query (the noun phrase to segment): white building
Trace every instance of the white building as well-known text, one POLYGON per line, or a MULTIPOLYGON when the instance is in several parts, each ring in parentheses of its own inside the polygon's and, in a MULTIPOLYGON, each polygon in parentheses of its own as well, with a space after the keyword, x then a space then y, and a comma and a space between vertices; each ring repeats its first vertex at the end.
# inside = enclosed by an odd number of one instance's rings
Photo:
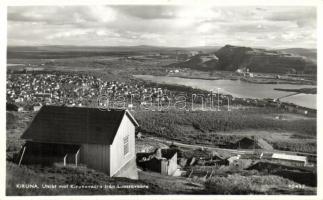
POLYGON ((267 159, 273 161, 279 162, 281 164, 294 165, 301 166, 305 166, 308 164, 307 157, 305 156, 292 155, 279 153, 274 153, 266 154, 262 153, 260 156, 260 159, 267 159))

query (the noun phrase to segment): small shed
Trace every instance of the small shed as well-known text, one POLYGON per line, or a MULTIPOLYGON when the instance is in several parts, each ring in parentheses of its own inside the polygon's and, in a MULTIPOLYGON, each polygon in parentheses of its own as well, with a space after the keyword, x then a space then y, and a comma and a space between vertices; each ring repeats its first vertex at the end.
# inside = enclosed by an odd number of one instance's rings
POLYGON ((135 159, 135 130, 139 125, 128 110, 113 110, 105 111, 95 108, 75 107, 53 106, 43 106, 20 138, 27 140, 21 151, 20 159, 20 163, 24 164, 57 162, 72 163, 76 165, 80 163, 84 164, 91 168, 104 172, 111 176, 119 176, 133 178, 137 178, 136 164, 135 159))
POLYGON ((172 149, 157 149, 155 152, 151 153, 138 153, 137 156, 137 164, 145 170, 149 170, 153 171, 158 172, 164 175, 173 175, 177 169, 177 154, 176 150, 172 149))

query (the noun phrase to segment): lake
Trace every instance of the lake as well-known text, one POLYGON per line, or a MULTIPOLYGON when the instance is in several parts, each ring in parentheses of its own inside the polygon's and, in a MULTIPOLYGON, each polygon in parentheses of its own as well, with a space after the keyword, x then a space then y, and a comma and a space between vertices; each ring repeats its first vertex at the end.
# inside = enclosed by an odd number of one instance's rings
MULTIPOLYGON (((258 84, 237 80, 212 80, 194 79, 174 77, 164 76, 142 75, 134 75, 134 77, 144 80, 151 81, 157 83, 174 84, 188 86, 194 88, 216 92, 219 88, 219 92, 225 94, 229 94, 235 97, 246 98, 277 98, 282 97, 289 94, 293 94, 292 92, 278 91, 273 89, 276 88, 291 89, 308 88, 312 88, 317 86, 309 85, 304 85, 282 84, 258 84)), ((316 94, 299 94, 280 99, 281 101, 293 103, 302 106, 316 109, 316 94)))

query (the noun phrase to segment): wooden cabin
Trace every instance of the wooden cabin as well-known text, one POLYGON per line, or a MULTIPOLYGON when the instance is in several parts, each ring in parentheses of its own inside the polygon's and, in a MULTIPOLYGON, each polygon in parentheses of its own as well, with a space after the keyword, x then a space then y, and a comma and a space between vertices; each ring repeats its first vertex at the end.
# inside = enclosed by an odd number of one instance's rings
POLYGON ((137 178, 135 147, 135 130, 139 125, 131 114, 126 110, 117 110, 103 111, 96 108, 73 107, 53 106, 43 106, 34 118, 29 126, 20 138, 27 140, 20 153, 19 163, 26 164, 48 163, 61 162, 65 164, 72 163, 76 165, 83 164, 90 168, 104 172, 110 176, 119 176, 133 178, 137 178))

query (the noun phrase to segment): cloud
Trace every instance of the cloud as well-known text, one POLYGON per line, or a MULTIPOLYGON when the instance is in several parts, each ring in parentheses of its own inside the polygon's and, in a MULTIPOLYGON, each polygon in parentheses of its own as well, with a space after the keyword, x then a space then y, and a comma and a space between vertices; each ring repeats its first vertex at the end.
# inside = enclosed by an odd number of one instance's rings
POLYGON ((9 7, 8 18, 9 21, 32 22, 42 22, 48 24, 80 24, 88 22, 102 22, 104 23, 114 21, 116 18, 117 12, 112 8, 105 6, 87 6, 89 7, 81 6, 37 6, 35 7, 9 7))
POLYGON ((275 11, 268 13, 265 15, 265 19, 272 21, 285 21, 294 22, 300 27, 310 27, 308 26, 315 27, 316 25, 316 8, 314 7, 303 7, 301 8, 295 7, 291 9, 279 9, 275 11))
POLYGON ((295 21, 303 18, 308 20, 310 19, 312 20, 316 18, 316 11, 315 7, 286 7, 288 8, 281 7, 283 8, 276 9, 271 12, 267 12, 265 16, 265 18, 270 20, 277 21, 295 21))
POLYGON ((88 34, 90 32, 89 30, 77 29, 75 30, 60 32, 50 35, 45 38, 50 39, 54 39, 65 38, 79 36, 88 34))
POLYGON ((117 16, 117 12, 113 9, 109 7, 105 6, 90 6, 89 9, 88 16, 89 16, 96 21, 105 23, 108 22, 115 21, 117 16))
POLYGON ((175 18, 175 15, 178 9, 179 9, 178 6, 142 6, 134 5, 132 6, 113 6, 113 8, 125 15, 143 19, 151 19, 149 20, 158 19, 170 19, 175 18))
POLYGON ((120 5, 116 6, 46 6, 8 7, 8 45, 45 45, 49 44, 70 45, 112 46, 119 45, 139 45, 188 46, 233 44, 246 46, 251 45, 272 47, 276 46, 315 47, 316 43, 316 10, 312 7, 232 7, 222 7, 174 5, 161 6, 120 5))

